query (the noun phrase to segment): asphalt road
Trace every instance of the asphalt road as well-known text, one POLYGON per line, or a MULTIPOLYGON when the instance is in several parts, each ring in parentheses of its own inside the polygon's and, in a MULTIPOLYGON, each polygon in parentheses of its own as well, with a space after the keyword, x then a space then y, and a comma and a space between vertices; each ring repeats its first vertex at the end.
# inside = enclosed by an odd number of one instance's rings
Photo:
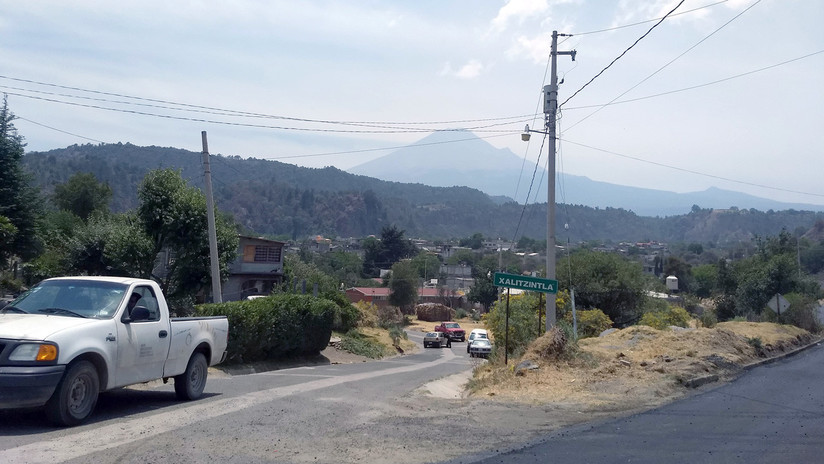
MULTIPOLYGON (((438 441, 438 437, 454 427, 456 422, 438 411, 452 409, 430 398, 409 394, 429 381, 470 369, 472 361, 465 352, 465 343, 455 343, 451 349, 426 349, 417 354, 368 363, 311 366, 238 376, 210 376, 204 397, 194 402, 177 402, 171 381, 167 386, 158 382, 137 388, 121 389, 103 394, 89 423, 73 428, 54 428, 46 422, 41 411, 0 411, 0 463, 69 462, 79 463, 152 462, 359 462, 403 462, 393 458, 408 445, 407 428, 425 440, 438 441)), ((424 456, 407 454, 407 462, 423 462, 424 456)), ((411 334, 421 344, 423 334, 411 334)), ((460 418, 467 412, 454 408, 460 418)))
MULTIPOLYGON (((735 382, 643 414, 564 429, 557 428, 570 414, 556 405, 514 405, 482 400, 446 400, 418 394, 418 389, 430 381, 468 370, 477 361, 466 356, 464 343, 454 343, 452 349, 426 349, 417 354, 369 363, 312 366, 236 376, 211 376, 203 399, 192 402, 177 402, 171 384, 156 383, 103 394, 91 422, 75 428, 52 428, 39 410, 0 412, 0 463, 242 463, 421 463, 425 462, 482 463, 585 462, 590 463, 651 462, 824 462, 824 349, 816 347, 790 358, 751 370, 735 382)), ((420 344, 423 334, 409 334, 420 344)))
POLYGON ((565 462, 602 463, 820 463, 824 462, 824 348, 820 344, 797 355, 755 368, 733 382, 654 410, 622 419, 559 430, 519 448, 492 456, 477 456, 449 461, 455 463, 505 463, 509 464, 565 462))

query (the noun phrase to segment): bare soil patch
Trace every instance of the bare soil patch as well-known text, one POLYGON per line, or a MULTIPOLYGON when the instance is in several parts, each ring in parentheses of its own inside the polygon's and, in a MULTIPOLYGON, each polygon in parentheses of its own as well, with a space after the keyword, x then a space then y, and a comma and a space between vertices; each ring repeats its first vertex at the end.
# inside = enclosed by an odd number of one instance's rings
MULTIPOLYGON (((692 328, 660 331, 646 326, 633 326, 601 337, 579 340, 579 353, 570 359, 553 359, 542 356, 532 348, 520 359, 511 361, 509 366, 486 364, 475 369, 474 377, 469 384, 471 397, 537 404, 555 403, 575 405, 575 409, 586 412, 625 411, 655 407, 688 394, 694 379, 729 380, 742 371, 747 365, 788 352, 811 343, 815 338, 806 331, 790 326, 768 323, 724 322, 713 328, 692 328), (538 369, 516 372, 514 368, 520 361, 532 361, 538 369)), ((536 343, 550 343, 539 339, 536 343)))

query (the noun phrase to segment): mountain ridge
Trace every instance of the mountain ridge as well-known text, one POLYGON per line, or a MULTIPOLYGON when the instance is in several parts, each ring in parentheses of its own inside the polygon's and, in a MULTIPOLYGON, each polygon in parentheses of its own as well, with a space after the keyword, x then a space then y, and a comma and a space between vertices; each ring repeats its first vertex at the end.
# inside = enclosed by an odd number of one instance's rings
MULTIPOLYGON (((220 210, 230 213, 245 232, 294 239, 316 236, 359 237, 379 234, 383 226, 396 225, 411 237, 445 239, 466 237, 478 232, 485 236, 516 240, 523 236, 542 240, 546 235, 547 203, 525 205, 490 197, 479 190, 467 187, 438 187, 387 181, 349 173, 333 167, 307 168, 269 160, 213 155, 211 166, 215 203, 220 210)), ((641 216, 621 208, 565 204, 558 208, 556 237, 563 241, 690 241, 721 243, 751 239, 755 236, 775 235, 783 229, 808 231, 824 214, 810 211, 777 211, 763 212, 753 209, 716 210, 698 207, 683 215, 660 218, 641 216)), ((88 144, 41 152, 28 152, 23 159, 24 166, 36 175, 37 186, 48 196, 58 184, 66 182, 74 173, 87 172, 111 186, 113 191, 111 207, 114 212, 133 210, 137 205, 137 190, 145 175, 153 169, 170 168, 180 171, 183 178, 196 187, 203 187, 201 154, 176 148, 140 147, 129 144, 88 144)))
MULTIPOLYGON (((468 131, 434 132, 417 142, 376 159, 350 168, 348 172, 390 181, 422 183, 434 186, 464 185, 480 190, 501 202, 516 196, 524 198, 536 165, 526 161, 506 148, 499 149, 468 131)), ((720 209, 735 207, 742 209, 775 210, 795 209, 799 210, 824 211, 824 205, 782 202, 716 187, 711 187, 702 191, 679 193, 663 190, 628 186, 593 180, 588 177, 561 173, 556 184, 556 201, 599 208, 614 207, 632 211, 640 216, 663 217, 689 213, 695 205, 720 209)), ((530 201, 546 202, 545 170, 540 167, 535 174, 535 186, 529 195, 530 201)))

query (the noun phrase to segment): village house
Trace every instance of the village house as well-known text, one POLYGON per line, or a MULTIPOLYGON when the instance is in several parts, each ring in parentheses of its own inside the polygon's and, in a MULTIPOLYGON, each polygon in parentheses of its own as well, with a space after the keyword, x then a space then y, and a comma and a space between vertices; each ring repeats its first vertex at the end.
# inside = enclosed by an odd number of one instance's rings
POLYGON ((239 235, 238 257, 229 266, 230 275, 222 287, 222 295, 223 301, 233 301, 242 300, 251 295, 269 295, 275 287, 283 281, 283 253, 285 243, 260 237, 252 237, 239 235))

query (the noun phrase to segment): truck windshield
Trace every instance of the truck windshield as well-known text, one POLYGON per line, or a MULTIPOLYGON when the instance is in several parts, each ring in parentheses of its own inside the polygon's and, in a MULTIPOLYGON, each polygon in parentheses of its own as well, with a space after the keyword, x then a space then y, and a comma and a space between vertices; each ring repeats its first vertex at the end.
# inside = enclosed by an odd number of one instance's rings
POLYGON ((58 316, 73 317, 83 317, 103 319, 112 317, 121 303, 129 286, 120 283, 82 280, 53 280, 42 282, 29 290, 8 305, 16 313, 46 314, 58 316))

